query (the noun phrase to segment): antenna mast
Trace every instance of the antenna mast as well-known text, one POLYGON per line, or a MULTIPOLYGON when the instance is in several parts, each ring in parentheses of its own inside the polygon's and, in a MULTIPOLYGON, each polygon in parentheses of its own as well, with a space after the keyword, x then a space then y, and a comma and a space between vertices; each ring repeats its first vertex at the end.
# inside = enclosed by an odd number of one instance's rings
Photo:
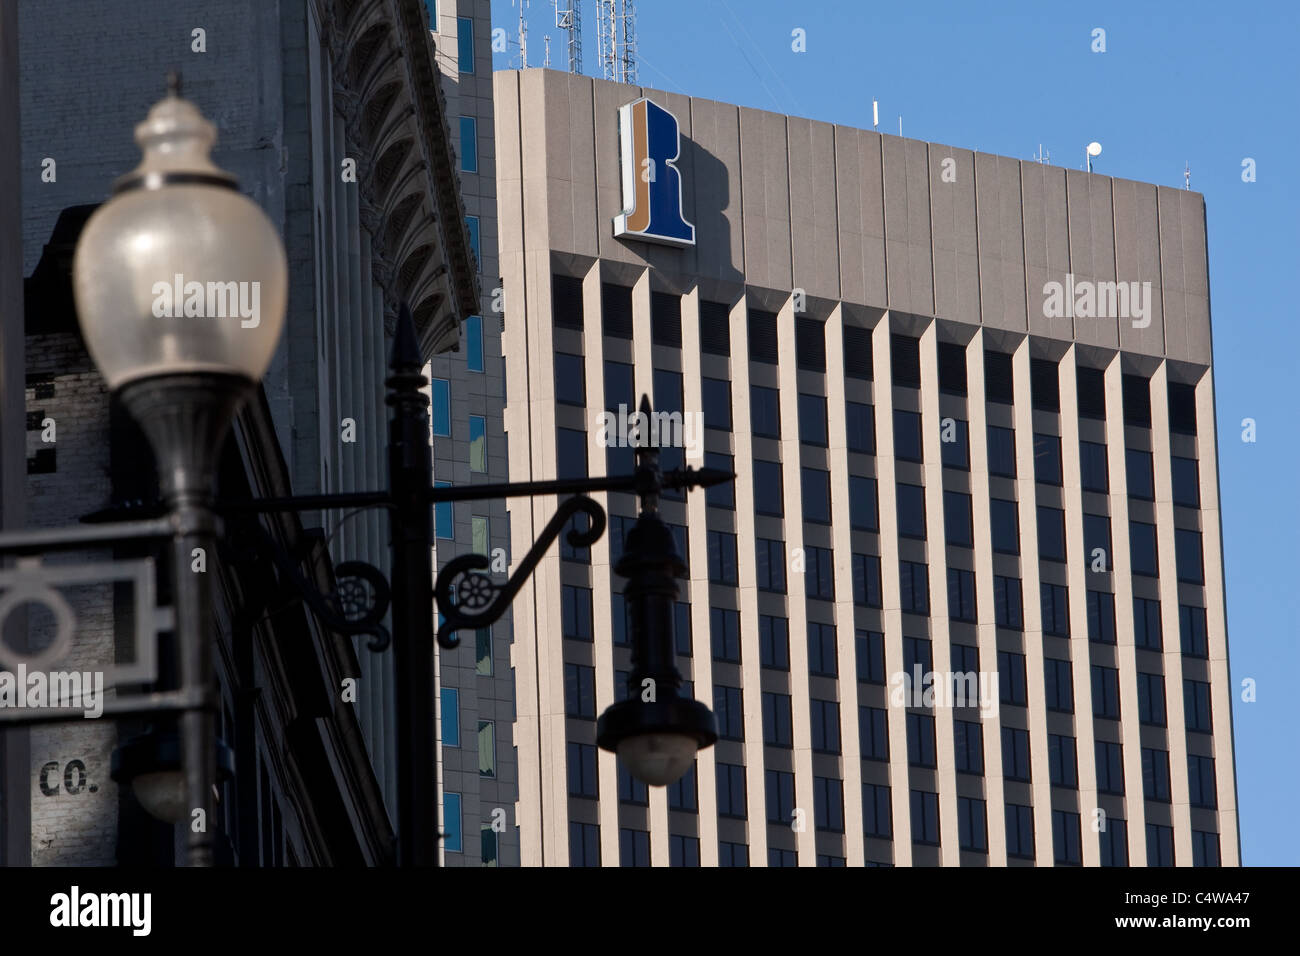
POLYGON ((527 25, 526 10, 530 0, 512 0, 512 6, 518 6, 518 25, 517 30, 521 69, 528 69, 527 50, 527 25))
POLYGON ((620 0, 621 10, 620 14, 622 33, 622 82, 630 84, 636 84, 638 80, 636 58, 637 48, 634 0, 620 0))
POLYGON ((568 72, 578 74, 582 73, 581 7, 581 0, 563 0, 567 6, 561 7, 561 0, 552 0, 552 5, 555 11, 555 20, 557 28, 564 30, 567 35, 568 72))
POLYGON ((637 83, 635 9, 633 0, 597 0, 599 54, 603 78, 623 83, 637 83))

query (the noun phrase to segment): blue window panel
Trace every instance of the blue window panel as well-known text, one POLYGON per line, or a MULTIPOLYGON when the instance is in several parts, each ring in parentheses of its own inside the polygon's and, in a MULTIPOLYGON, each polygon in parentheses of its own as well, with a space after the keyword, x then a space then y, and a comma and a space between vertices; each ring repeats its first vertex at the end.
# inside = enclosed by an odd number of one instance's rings
POLYGON ((480 221, 478 216, 466 216, 466 224, 469 235, 471 249, 475 258, 476 266, 476 270, 481 272, 480 233, 480 221))
POLYGON ((441 688, 441 699, 442 741, 443 746, 460 747, 459 712, 459 694, 456 688, 441 688))
POLYGON ((486 472, 486 420, 484 416, 470 415, 469 420, 470 472, 481 473, 486 472))
POLYGON ((432 401, 432 423, 433 435, 441 437, 451 437, 450 385, 448 380, 433 379, 431 383, 432 401))
POLYGON ((458 17, 458 65, 460 73, 475 73, 473 38, 473 23, 472 18, 464 17, 458 17))
POLYGON ((465 320, 467 355, 467 367, 469 371, 478 372, 484 372, 484 349, 482 316, 472 315, 465 320))
POLYGON ((443 826, 444 832, 443 845, 446 852, 463 852, 462 833, 461 802, 461 794, 446 793, 444 797, 444 814, 445 818, 443 826))
POLYGON ((460 151, 460 171, 474 173, 478 172, 477 138, 477 123, 474 117, 460 116, 459 121, 460 151))
MULTIPOLYGON (((454 515, 452 502, 440 502, 434 505, 435 517, 435 534, 437 539, 454 539, 454 515)), ((450 487, 450 483, 443 481, 435 481, 434 485, 441 488, 450 487)))

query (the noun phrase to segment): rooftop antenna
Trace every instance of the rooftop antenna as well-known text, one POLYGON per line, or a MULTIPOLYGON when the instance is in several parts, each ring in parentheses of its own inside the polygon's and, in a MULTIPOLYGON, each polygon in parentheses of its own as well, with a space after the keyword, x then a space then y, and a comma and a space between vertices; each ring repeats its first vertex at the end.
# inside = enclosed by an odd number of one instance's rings
POLYGON ((878 101, 873 98, 873 129, 878 128, 879 117, 878 116, 878 101))
POLYGON ((623 77, 622 83, 636 84, 638 80, 636 57, 637 50, 635 9, 634 0, 620 0, 620 15, 622 40, 621 44, 622 48, 621 53, 623 77))
POLYGON ((1190 191, 1190 165, 1188 161, 1185 165, 1184 177, 1185 179, 1185 189, 1190 191))
POLYGON ((556 27, 567 32, 567 68, 570 73, 582 74, 581 19, 581 0, 563 0, 565 5, 561 7, 561 0, 552 0, 555 16, 556 27))
POLYGON ((518 7, 518 24, 517 31, 520 54, 521 69, 528 69, 527 52, 527 25, 526 10, 530 0, 511 0, 513 6, 518 7))
POLYGON ((1093 141, 1088 144, 1086 148, 1086 170, 1092 173, 1092 159, 1100 155, 1102 151, 1102 147, 1099 142, 1093 141))
POLYGON ((1039 145, 1038 154, 1034 158, 1037 162, 1041 164, 1046 162, 1050 162, 1050 151, 1044 152, 1041 142, 1039 145))
POLYGON ((899 122, 899 136, 902 137, 903 135, 903 126, 901 114, 898 118, 899 122))
POLYGON ((637 83, 635 11, 633 0, 597 0, 599 57, 604 78, 623 83, 637 83))
POLYGON ((547 33, 544 37, 544 46, 545 50, 544 59, 544 68, 550 68, 550 37, 547 33))

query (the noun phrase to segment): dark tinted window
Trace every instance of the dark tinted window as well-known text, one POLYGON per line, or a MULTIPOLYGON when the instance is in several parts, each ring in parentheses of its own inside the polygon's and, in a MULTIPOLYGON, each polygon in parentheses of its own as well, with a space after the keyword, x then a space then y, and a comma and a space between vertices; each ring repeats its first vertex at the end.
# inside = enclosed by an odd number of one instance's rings
POLYGON ((872 405, 854 402, 846 402, 847 445, 848 451, 875 454, 874 409, 872 405))
POLYGON ((919 413, 894 408, 893 417, 894 425, 895 459, 918 462, 922 461, 921 417, 919 413))
POLYGON ((972 509, 971 496, 965 493, 944 490, 945 542, 948 544, 968 548, 973 546, 972 523, 972 509))
POLYGON ((617 338, 628 339, 633 338, 632 295, 632 288, 602 282, 601 291, 602 313, 602 326, 604 335, 617 338))
POLYGON ((751 361, 769 364, 778 364, 779 350, 777 332, 777 317, 774 313, 751 309, 748 314, 749 348, 749 356, 751 361))
POLYGON ((732 430, 731 383, 726 380, 707 378, 702 378, 702 398, 704 422, 705 426, 726 431, 732 430))
POLYGON ((1173 456, 1171 460, 1172 464, 1172 495, 1174 504, 1187 507, 1200 508, 1198 461, 1194 459, 1173 456))
POLYGON ((987 429, 989 473, 996 476, 1016 477, 1016 462, 1014 433, 1013 429, 990 425, 987 429))
POLYGON ((898 484, 897 490, 898 532, 901 537, 925 539, 926 535, 925 494, 925 487, 907 484, 898 484))
POLYGON ((1032 408, 1055 413, 1059 411, 1059 376, 1057 362, 1049 360, 1031 359, 1031 382, 1032 408))
POLYGON ((1066 558, 1064 512, 1060 509, 1039 505, 1037 511, 1039 559, 1064 562, 1066 558))
POLYGON ((1126 453, 1127 490, 1131 498, 1143 500, 1154 500, 1153 456, 1150 452, 1127 448, 1126 453))
POLYGON ((588 473, 587 462, 587 432, 564 428, 557 428, 557 461, 556 470, 558 479, 586 477, 588 473))
POLYGON ((605 409, 617 414, 621 404, 630 416, 637 408, 634 398, 633 377, 633 365, 611 360, 605 360, 604 368, 605 409))
POLYGON ((904 612, 927 615, 929 611, 928 567, 924 564, 902 561, 900 565, 900 576, 901 608, 904 612))
POLYGON ((1197 433, 1196 416, 1195 386, 1169 382, 1168 389, 1169 423, 1170 430, 1175 433, 1194 435, 1197 433))
POLYGON ((582 356, 559 352, 555 352, 555 395, 557 403, 581 406, 585 406, 584 360, 582 356))
POLYGON ((1061 445, 1059 436, 1036 433, 1034 437, 1035 480, 1040 483, 1058 486, 1062 485, 1061 445))
POLYGON ((822 372, 826 370, 824 327, 823 323, 812 318, 798 317, 795 324, 796 340, 796 356, 798 368, 809 371, 822 372))
POLYGON ((798 397, 798 409, 800 433, 800 440, 805 443, 824 447, 828 445, 827 428, 827 407, 826 400, 823 396, 801 393, 798 397))
MULTIPOLYGON (((705 489, 705 502, 710 506, 734 510, 735 504, 734 490, 735 486, 735 481, 727 481, 705 489)), ((734 456, 706 451, 704 455, 704 466, 733 473, 735 466, 734 456)))
POLYGON ((1012 355, 1005 353, 993 352, 985 350, 985 384, 987 401, 1009 404, 1014 403, 1014 394, 1012 364, 1012 355))
POLYGON ((581 279, 558 275, 552 275, 552 320, 555 327, 581 330, 583 326, 583 300, 581 279))
POLYGON ((1018 507, 1015 501, 993 498, 990 502, 990 510, 992 545, 995 552, 1011 554, 1019 554, 1019 540, 1018 507))
POLYGON ((854 603, 860 606, 880 608, 883 602, 880 559, 877 555, 854 554, 852 558, 852 568, 854 595, 854 603))
POLYGON ((1179 581, 1197 584, 1204 584, 1204 565, 1201 532, 1189 529, 1175 529, 1175 544, 1177 576, 1179 581))
POLYGON ((1082 440, 1080 444, 1081 483, 1083 490, 1108 493, 1108 458, 1106 445, 1082 440))
POLYGON ((1104 419, 1106 414, 1104 371, 1080 366, 1077 370, 1078 410, 1080 418, 1104 419))
POLYGON ((754 436, 779 438, 781 433, 780 424, 780 406, 778 390, 751 384, 751 429, 754 436))
POLYGON ((876 479, 862 476, 850 475, 849 480, 851 525, 855 530, 878 531, 878 508, 876 479))
POLYGON ((702 353, 730 356, 729 337, 729 307, 723 303, 700 301, 700 340, 702 353))
POLYGON ((951 394, 965 396, 967 392, 967 376, 965 347, 955 343, 940 342, 938 346, 938 368, 940 391, 951 394))
POLYGON ((843 328, 844 368, 846 378, 865 380, 872 380, 872 367, 873 360, 871 330, 845 324, 843 328))
POLYGON ((948 417, 941 420, 940 425, 941 459, 943 466, 969 471, 969 445, 968 424, 965 420, 948 417))
POLYGON ((782 467, 780 463, 754 459, 754 480, 753 487, 755 512, 759 514, 779 516, 783 515, 783 494, 782 467))
POLYGON ((897 386, 919 388, 920 380, 919 339, 899 334, 890 334, 892 385, 897 386))
POLYGON ((1131 560, 1133 573, 1153 577, 1158 576, 1158 555, 1155 525, 1136 521, 1130 521, 1130 540, 1131 560))
POLYGON ((1088 514, 1083 515, 1085 559, 1090 569, 1101 572, 1112 570, 1111 552, 1110 521, 1109 516, 1088 514))
POLYGON ((1122 378, 1123 414, 1125 425, 1151 428, 1151 410, 1149 381, 1139 376, 1124 374, 1122 378))
POLYGON ((682 341, 681 318, 681 301, 679 296, 669 293, 651 292, 651 311, 652 343, 681 349, 682 341))
POLYGON ((829 525, 831 519, 830 512, 830 477, 828 471, 814 468, 804 467, 801 472, 803 515, 805 521, 829 525))
POLYGON ((1114 596, 1109 592, 1087 591, 1088 636, 1090 641, 1108 644, 1115 644, 1115 623, 1114 596))

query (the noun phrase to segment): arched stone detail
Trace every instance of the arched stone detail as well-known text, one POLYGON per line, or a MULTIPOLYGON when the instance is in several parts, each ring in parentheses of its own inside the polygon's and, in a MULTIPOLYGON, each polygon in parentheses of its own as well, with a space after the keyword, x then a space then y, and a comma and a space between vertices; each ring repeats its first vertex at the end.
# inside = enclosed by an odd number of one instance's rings
POLYGON ((385 327, 390 329, 399 300, 422 303, 417 322, 424 350, 450 348, 459 337, 457 326, 462 317, 478 311, 477 282, 464 223, 465 210, 453 183, 457 167, 434 45, 418 0, 310 0, 316 5, 323 41, 329 47, 335 104, 344 121, 346 153, 357 161, 361 220, 371 244, 372 275, 384 291, 385 327))

